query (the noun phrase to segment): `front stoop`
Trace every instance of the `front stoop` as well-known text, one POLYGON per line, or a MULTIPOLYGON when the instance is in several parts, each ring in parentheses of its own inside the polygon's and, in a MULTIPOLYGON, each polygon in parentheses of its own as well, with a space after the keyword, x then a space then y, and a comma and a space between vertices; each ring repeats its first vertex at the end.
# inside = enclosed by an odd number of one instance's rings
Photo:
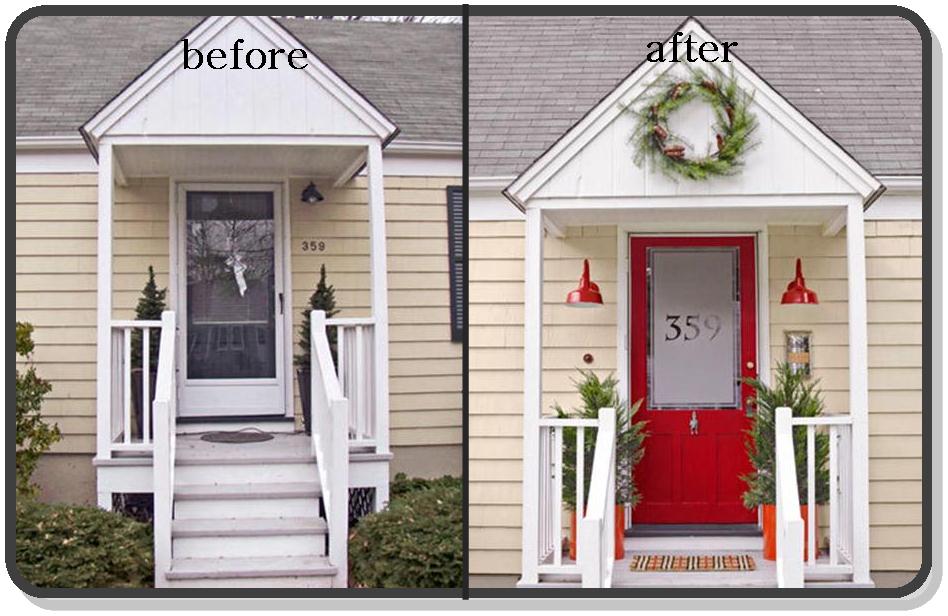
POLYGON ((174 517, 172 524, 172 562, 164 577, 168 587, 187 588, 261 587, 266 588, 331 588, 337 571, 327 560, 327 524, 320 514, 321 489, 316 461, 311 452, 308 436, 295 434, 277 434, 273 440, 246 444, 207 443, 197 435, 180 434, 178 438, 175 468, 174 517))

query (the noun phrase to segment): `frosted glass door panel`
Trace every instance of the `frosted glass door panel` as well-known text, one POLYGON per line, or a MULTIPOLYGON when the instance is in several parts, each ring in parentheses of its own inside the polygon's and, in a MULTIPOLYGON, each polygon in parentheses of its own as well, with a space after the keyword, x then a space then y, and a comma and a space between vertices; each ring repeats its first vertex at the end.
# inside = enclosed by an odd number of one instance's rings
POLYGON ((649 343, 648 348, 648 406, 652 409, 734 409, 740 407, 740 309, 738 279, 738 247, 678 248, 648 248, 649 343))

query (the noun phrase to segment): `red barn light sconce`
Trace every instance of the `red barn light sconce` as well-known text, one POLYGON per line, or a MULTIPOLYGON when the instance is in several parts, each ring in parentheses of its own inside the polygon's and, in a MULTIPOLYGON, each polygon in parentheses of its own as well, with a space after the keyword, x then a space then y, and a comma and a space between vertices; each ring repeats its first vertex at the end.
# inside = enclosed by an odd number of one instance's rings
POLYGON ((781 304, 819 304, 817 295, 814 291, 806 287, 805 280, 802 271, 802 263, 800 258, 796 259, 796 274, 795 279, 788 284, 787 288, 782 297, 781 304))
POLYGON ((580 279, 578 288, 568 293, 566 301, 567 305, 579 307, 591 307, 604 304, 602 298, 598 285, 590 280, 590 271, 588 259, 584 259, 583 273, 580 279))

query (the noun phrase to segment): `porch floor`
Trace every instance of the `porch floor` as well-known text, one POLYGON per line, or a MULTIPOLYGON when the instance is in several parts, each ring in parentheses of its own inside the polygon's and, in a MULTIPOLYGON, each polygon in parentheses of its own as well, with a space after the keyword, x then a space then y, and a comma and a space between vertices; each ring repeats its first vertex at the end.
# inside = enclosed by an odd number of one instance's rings
POLYGON ((613 588, 654 587, 776 587, 776 563, 763 558, 762 537, 708 536, 683 537, 626 537, 625 542, 625 559, 615 562, 613 572, 613 588), (752 571, 706 572, 634 572, 629 569, 634 555, 653 555, 706 555, 747 554, 755 560, 756 569, 752 571))

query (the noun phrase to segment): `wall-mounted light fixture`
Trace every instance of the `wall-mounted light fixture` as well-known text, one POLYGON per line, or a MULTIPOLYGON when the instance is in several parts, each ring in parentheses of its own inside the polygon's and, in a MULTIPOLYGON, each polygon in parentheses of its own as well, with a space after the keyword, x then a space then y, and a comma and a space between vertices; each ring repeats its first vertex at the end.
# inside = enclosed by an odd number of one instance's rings
POLYGON ((811 332, 807 331, 785 331, 786 361, 792 373, 802 373, 805 378, 809 378, 811 374, 811 365, 812 361, 811 348, 811 332))
POLYGON ((802 263, 800 258, 796 259, 796 274, 795 279, 788 284, 786 291, 782 294, 781 304, 819 304, 817 295, 814 291, 806 287, 806 283, 802 271, 802 263))
POLYGON ((306 203, 313 204, 323 201, 324 197, 317 189, 314 183, 311 181, 301 194, 301 201, 306 203))
POLYGON ((589 263, 588 259, 584 259, 583 273, 580 279, 578 288, 568 293, 566 303, 571 306, 582 307, 591 307, 604 304, 598 285, 591 281, 589 263))

